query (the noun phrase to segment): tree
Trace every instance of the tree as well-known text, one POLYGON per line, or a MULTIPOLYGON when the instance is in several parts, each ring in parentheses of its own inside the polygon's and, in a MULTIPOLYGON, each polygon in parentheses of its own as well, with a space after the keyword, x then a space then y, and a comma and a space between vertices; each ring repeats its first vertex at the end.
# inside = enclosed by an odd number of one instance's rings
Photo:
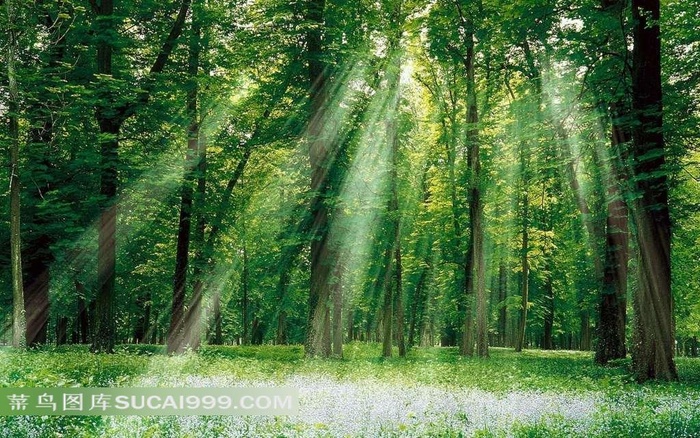
POLYGON ((328 173, 333 153, 330 149, 332 146, 324 135, 323 126, 327 122, 325 114, 328 96, 328 69, 323 60, 323 47, 322 42, 325 0, 310 0, 305 15, 310 24, 306 34, 307 43, 310 110, 308 129, 309 147, 309 157, 312 173, 310 187, 314 197, 311 204, 312 225, 310 234, 311 238, 311 251, 309 309, 305 347, 306 355, 310 357, 319 355, 326 357, 330 354, 330 346, 324 343, 324 336, 327 308, 327 301, 329 297, 330 257, 328 245, 328 220, 329 212, 325 197, 327 191, 328 173))
POLYGON ((24 294, 27 325, 27 345, 32 346, 46 343, 50 308, 49 292, 51 276, 51 266, 55 259, 52 247, 65 232, 59 229, 52 230, 52 224, 58 221, 52 208, 42 207, 45 199, 53 191, 57 191, 66 175, 56 171, 60 166, 54 145, 55 141, 61 103, 50 90, 65 90, 65 84, 60 80, 66 76, 61 66, 66 61, 67 41, 69 32, 63 29, 64 21, 75 18, 75 12, 72 8, 61 5, 40 5, 40 12, 36 18, 37 22, 46 32, 48 43, 40 53, 38 67, 41 76, 30 85, 26 114, 30 125, 26 153, 28 160, 27 173, 38 189, 33 190, 23 209, 25 220, 25 228, 29 229, 23 246, 24 294))
POLYGON ((530 213, 529 196, 528 154, 526 144, 521 141, 520 150, 520 161, 521 175, 523 184, 521 197, 522 208, 521 212, 522 228, 520 253, 521 277, 521 294, 520 313, 518 321, 518 327, 515 342, 515 351, 520 352, 525 346, 525 336, 529 303, 529 272, 530 268, 529 255, 530 238, 529 229, 529 217, 530 213))
MULTIPOLYGON (((485 281, 486 273, 484 255, 484 214, 483 195, 484 185, 482 179, 481 161, 480 156, 479 122, 475 74, 475 33, 473 20, 472 16, 466 17, 457 2, 461 23, 466 31, 465 41, 466 51, 463 61, 467 78, 466 89, 467 93, 466 100, 466 141, 469 178, 468 198, 470 227, 470 244, 467 251, 465 270, 467 302, 463 338, 464 345, 460 348, 463 354, 471 355, 473 350, 472 342, 472 296, 476 296, 476 334, 477 356, 488 358, 487 302, 485 281)), ((483 13, 483 7, 479 4, 479 8, 483 13)))
POLYGON ((8 86, 9 95, 8 104, 8 124, 10 159, 9 177, 10 181, 10 221, 11 257, 13 304, 12 325, 12 345, 16 348, 24 348, 26 344, 26 327, 22 273, 20 222, 19 139, 19 95, 17 82, 16 63, 18 48, 18 17, 15 7, 14 0, 5 1, 9 38, 6 55, 8 86))
MULTIPOLYGON (((126 120, 134 115, 140 106, 148 102, 150 94, 148 89, 141 90, 135 100, 121 101, 115 100, 113 58, 116 42, 117 26, 113 0, 103 0, 99 5, 95 0, 91 0, 91 5, 96 17, 96 51, 98 86, 97 96, 99 100, 95 114, 100 133, 100 193, 103 199, 99 224, 98 249, 98 294, 96 304, 96 328, 91 349, 95 352, 113 352, 115 341, 114 310, 116 261, 116 222, 117 208, 116 203, 118 184, 118 153, 120 131, 126 120)), ((162 71, 181 33, 191 0, 183 0, 180 9, 171 29, 149 71, 149 78, 152 82, 153 77, 162 71)))
POLYGON ((398 180, 398 166, 400 141, 399 134, 399 105, 401 98, 400 82, 402 53, 400 48, 404 19, 403 1, 387 2, 389 37, 385 72, 386 76, 387 112, 385 122, 387 147, 389 151, 389 198, 387 206, 387 243, 384 260, 386 264, 384 282, 383 331, 383 344, 382 353, 383 357, 392 357, 392 345, 395 333, 399 349, 399 356, 405 356, 405 346, 403 326, 404 322, 402 293, 403 295, 401 249, 401 212, 399 207, 398 180), (394 323, 396 328, 394 333, 394 323))
MULTIPOLYGON (((187 274, 189 263, 193 201, 193 186, 197 171, 201 170, 200 166, 203 160, 200 142, 200 118, 198 108, 198 87, 197 78, 200 66, 200 43, 201 35, 200 12, 196 0, 191 13, 191 30, 188 61, 188 74, 190 81, 187 97, 186 111, 189 121, 187 136, 187 149, 185 161, 185 171, 181 189, 180 214, 178 224, 176 261, 173 279, 173 294, 170 323, 167 342, 169 353, 180 352, 189 344, 198 342, 194 340, 193 336, 198 336, 198 331, 189 330, 185 334, 185 297, 187 274)), ((195 307, 199 307, 198 297, 194 296, 195 307)), ((190 325, 189 329, 197 328, 190 325)))
POLYGON ((641 381, 651 379, 676 380, 678 376, 673 358, 674 350, 673 296, 671 289, 671 221, 669 211, 666 160, 666 150, 664 141, 661 73, 660 0, 632 0, 634 27, 633 75, 632 79, 633 87, 632 106, 637 123, 632 130, 636 186, 639 195, 634 204, 633 216, 636 229, 635 235, 639 253, 639 272, 638 289, 634 300, 635 315, 634 328, 633 369, 637 379, 641 381))

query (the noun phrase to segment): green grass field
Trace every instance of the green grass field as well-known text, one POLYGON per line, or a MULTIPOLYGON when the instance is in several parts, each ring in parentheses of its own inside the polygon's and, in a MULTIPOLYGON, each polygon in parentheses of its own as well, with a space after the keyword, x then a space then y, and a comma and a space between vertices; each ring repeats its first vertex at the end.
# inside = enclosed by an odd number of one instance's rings
POLYGON ((207 437, 250 436, 287 437, 302 436, 325 437, 365 436, 518 437, 700 437, 700 359, 677 358, 681 383, 637 385, 629 377, 626 360, 604 369, 593 365, 590 353, 563 351, 526 351, 520 354, 505 349, 491 348, 491 359, 461 358, 453 348, 413 349, 406 359, 379 359, 379 345, 353 344, 346 346, 344 360, 305 360, 300 346, 205 347, 198 353, 172 357, 163 355, 157 346, 122 346, 116 355, 94 355, 79 346, 24 352, 0 349, 0 387, 117 386, 121 387, 286 386, 300 388, 300 415, 285 417, 261 416, 188 416, 0 417, 0 437, 207 437))

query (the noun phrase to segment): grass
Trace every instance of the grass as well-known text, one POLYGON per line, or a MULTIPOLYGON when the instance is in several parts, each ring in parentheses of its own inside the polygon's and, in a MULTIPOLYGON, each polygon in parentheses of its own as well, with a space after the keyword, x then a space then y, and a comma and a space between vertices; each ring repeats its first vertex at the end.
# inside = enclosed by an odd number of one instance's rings
POLYGON ((82 345, 21 352, 0 348, 0 387, 114 386, 185 386, 280 385, 301 387, 300 416, 289 417, 0 417, 0 437, 83 437, 104 436, 118 437, 281 436, 372 436, 589 437, 700 436, 700 359, 677 358, 681 382, 638 384, 631 379, 624 360, 604 368, 593 365, 591 353, 531 350, 518 354, 506 349, 492 348, 490 359, 463 358, 452 348, 424 348, 411 350, 407 358, 379 358, 380 345, 354 343, 345 347, 345 359, 305 360, 301 346, 204 347, 196 354, 165 356, 160 346, 138 345, 120 346, 114 355, 92 355, 82 345))

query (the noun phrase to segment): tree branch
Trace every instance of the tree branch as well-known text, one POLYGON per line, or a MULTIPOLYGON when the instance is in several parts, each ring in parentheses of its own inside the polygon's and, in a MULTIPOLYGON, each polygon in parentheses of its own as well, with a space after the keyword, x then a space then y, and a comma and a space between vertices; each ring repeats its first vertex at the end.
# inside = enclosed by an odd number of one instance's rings
MULTIPOLYGON (((170 56, 176 45, 177 40, 182 33, 186 17, 190 7, 192 0, 182 0, 182 4, 168 36, 163 43, 157 57, 149 71, 146 82, 142 88, 141 92, 137 95, 136 99, 117 108, 117 112, 123 121, 134 114, 140 106, 147 104, 150 99, 153 86, 153 79, 155 75, 162 72, 170 56)), ((89 0, 93 2, 97 0, 89 0)))
POLYGON ((188 11, 191 4, 191 0, 183 0, 179 12, 168 36, 164 42, 158 55, 154 63, 149 72, 149 76, 154 74, 161 73, 167 61, 175 46, 177 40, 181 34, 188 11))

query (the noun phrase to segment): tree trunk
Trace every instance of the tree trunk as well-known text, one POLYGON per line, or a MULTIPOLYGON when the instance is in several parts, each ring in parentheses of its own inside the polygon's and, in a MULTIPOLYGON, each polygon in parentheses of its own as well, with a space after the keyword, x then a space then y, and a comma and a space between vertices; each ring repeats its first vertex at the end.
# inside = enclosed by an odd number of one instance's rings
MULTIPOLYGON (((543 329, 542 350, 553 350, 553 330, 555 311, 555 299, 552 275, 553 271, 553 247, 548 242, 549 239, 546 233, 543 240, 543 247, 542 252, 545 259, 544 302, 544 314, 543 329)), ((546 232, 553 232, 553 221, 551 220, 552 212, 546 207, 545 203, 547 196, 546 178, 542 180, 542 194, 541 209, 545 216, 549 216, 549 220, 543 220, 543 224, 546 232)))
POLYGON ((153 324, 151 328, 150 329, 150 343, 153 344, 157 344, 159 340, 158 338, 159 336, 159 310, 156 308, 154 311, 153 320, 153 324))
POLYGON ((29 254, 28 262, 25 266, 24 298, 24 302, 26 321, 26 343, 29 347, 47 343, 47 337, 49 310, 49 291, 50 273, 49 269, 50 263, 50 254, 42 254, 44 247, 42 243, 34 240, 30 248, 25 252, 29 254), (30 250, 36 250, 31 253, 30 250))
POLYGON ((74 280, 76 292, 77 310, 77 314, 73 322, 73 338, 72 340, 74 344, 87 344, 89 340, 89 318, 85 298, 84 286, 78 280, 74 280))
MULTIPOLYGON (((54 242, 54 238, 47 233, 46 228, 52 220, 45 212, 35 208, 34 211, 28 211, 31 218, 26 226, 29 232, 24 242, 23 284, 25 307, 26 331, 26 342, 28 346, 34 346, 46 343, 50 303, 49 298, 50 274, 50 267, 55 258, 51 246, 54 242)), ((33 170, 30 175, 31 180, 40 188, 31 191, 34 204, 41 203, 43 195, 54 187, 47 181, 52 181, 52 175, 46 174, 54 167, 47 153, 53 135, 53 122, 44 121, 41 127, 31 128, 30 133, 31 142, 29 154, 36 147, 42 150, 29 160, 40 160, 42 167, 41 173, 33 170)), ((47 116, 50 121, 53 114, 47 116)))
POLYGON ((46 343, 49 311, 49 299, 50 267, 54 260, 52 246, 55 241, 54 237, 47 231, 47 227, 56 220, 48 209, 37 207, 44 202, 44 194, 56 188, 60 178, 53 153, 56 149, 52 143, 55 139, 54 126, 57 116, 56 108, 64 104, 50 90, 66 79, 62 65, 66 51, 66 31, 62 30, 58 18, 54 19, 46 9, 39 19, 51 42, 45 50, 49 54, 46 64, 41 66, 39 73, 43 78, 31 92, 41 101, 30 104, 30 114, 29 143, 27 149, 28 161, 36 166, 28 168, 30 178, 36 189, 30 191, 32 209, 28 210, 29 221, 25 225, 27 229, 24 252, 24 292, 27 329, 27 344, 31 346, 46 343))
POLYGON ((522 222, 521 259, 522 282, 521 287, 521 308, 518 326, 518 330, 515 337, 515 351, 518 352, 522 351, 525 341, 529 288, 529 263, 528 259, 529 241, 528 225, 529 207, 529 200, 528 196, 529 184, 527 173, 526 154, 524 142, 521 146, 521 172, 523 180, 522 209, 522 222))
POLYGON ((404 314, 403 295, 402 272, 401 247, 400 240, 400 229, 398 229, 396 235, 395 264, 395 272, 396 290, 395 301, 396 323, 396 336, 397 340, 399 357, 406 357, 406 349, 404 327, 404 314))
MULTIPOLYGON (((467 37, 467 55, 465 61, 465 65, 467 73, 467 140, 470 177, 470 193, 469 198, 471 235, 472 247, 471 254, 472 260, 469 264, 473 271, 468 273, 473 279, 467 283, 476 289, 471 291, 476 298, 476 352, 479 357, 488 357, 488 309, 486 289, 486 276, 483 243, 484 235, 483 223, 484 217, 483 193, 480 156, 480 142, 479 137, 477 103, 474 60, 474 43, 473 24, 468 20, 468 26, 470 33, 467 37)), ((467 306, 468 315, 471 315, 471 306, 467 306)), ((468 344, 466 351, 470 351, 472 347, 468 344)))
POLYGON ((507 274, 505 261, 502 259, 499 264, 498 285, 498 301, 500 306, 498 314, 498 324, 499 346, 504 347, 506 346, 507 335, 507 308, 506 304, 507 294, 507 274))
POLYGON ((591 338, 590 315, 588 309, 584 309, 579 312, 580 322, 580 336, 579 351, 591 351, 591 338))
POLYGON ((276 340, 276 345, 285 345, 289 343, 287 329, 287 313, 285 310, 281 310, 279 313, 277 321, 278 321, 277 327, 276 340))
POLYGON ((147 292, 140 296, 139 296, 136 303, 137 307, 140 311, 135 325, 133 341, 138 344, 147 342, 146 338, 150 324, 150 314, 152 305, 150 292, 147 292))
POLYGON ((277 317, 277 323, 276 344, 283 345, 288 343, 287 330, 287 314, 285 308, 285 303, 289 282, 289 272, 291 268, 291 263, 287 263, 283 260, 280 270, 277 291, 278 289, 278 299, 279 311, 277 317))
MULTIPOLYGON (((600 157, 606 174, 607 210, 602 284, 598 305, 597 341, 595 359, 596 363, 604 365, 611 359, 624 358, 626 354, 625 336, 626 320, 627 265, 629 257, 628 241, 629 237, 627 204, 624 195, 629 174, 628 170, 626 144, 631 138, 629 122, 625 120, 629 117, 629 105, 621 95, 600 103, 604 112, 608 114, 611 120, 611 140, 609 156, 600 157)), ((601 0, 603 16, 612 22, 620 20, 620 14, 624 13, 626 1, 620 0, 601 0)), ((613 52, 625 51, 625 56, 629 54, 626 45, 627 32, 611 29, 607 31, 608 51, 613 52)), ((626 84, 628 65, 619 61, 617 67, 626 84)))
POLYGON ((192 79, 193 85, 189 98, 193 113, 192 122, 197 127, 198 147, 197 164, 194 171, 197 182, 196 189, 193 201, 194 209, 195 227, 191 237, 195 252, 193 262, 193 274, 194 282, 188 308, 185 314, 184 321, 185 332, 188 337, 189 346, 196 351, 200 346, 202 331, 201 311, 204 288, 204 280, 206 261, 205 257, 206 201, 206 186, 207 150, 206 139, 199 129, 202 122, 197 120, 199 113, 197 109, 198 91, 198 78, 201 54, 203 50, 201 30, 201 2, 196 0, 192 2, 191 35, 189 50, 188 73, 192 79))
MULTIPOLYGON (((198 131, 196 119, 191 119, 188 135, 188 147, 186 160, 184 180, 181 187, 181 200, 177 240, 176 261, 173 282, 173 296, 171 308, 171 317, 167 342, 167 349, 168 353, 182 352, 185 347, 184 318, 185 294, 189 255, 193 192, 192 186, 198 148, 198 131)), ((188 105, 188 110, 192 112, 192 101, 188 105)))
POLYGON ((386 70, 388 100, 386 125, 386 139, 390 154, 389 162, 390 168, 389 174, 390 196, 387 208, 387 213, 389 225, 388 236, 389 241, 386 254, 385 292, 383 325, 384 329, 383 344, 383 357, 391 357, 394 323, 395 315, 397 327, 396 334, 399 338, 399 354, 405 354, 404 336, 403 329, 398 327, 399 323, 403 324, 403 308, 399 309, 398 304, 402 306, 401 261, 400 243, 401 233, 401 220, 398 199, 398 167, 399 153, 398 116, 400 97, 400 81, 401 63, 400 42, 401 34, 400 27, 401 1, 391 15, 391 22, 395 33, 390 36, 388 55, 389 60, 386 70))
POLYGON ((19 25, 16 18, 14 6, 14 0, 6 0, 5 4, 9 26, 9 40, 7 46, 7 60, 8 90, 9 95, 8 104, 8 124, 10 159, 10 240, 13 300, 12 331, 12 345, 16 348, 24 348, 26 345, 27 329, 25 313, 25 301, 22 277, 21 240, 20 213, 21 213, 20 198, 19 163, 19 96, 15 66, 18 48, 17 31, 15 26, 19 25))
POLYGON ((334 357, 339 358, 343 358, 343 335, 342 312, 343 297, 341 277, 342 275, 342 267, 337 263, 334 270, 334 281, 332 287, 332 294, 333 310, 332 321, 333 327, 332 352, 334 357))
POLYGON ((553 286, 550 267, 545 268, 548 272, 545 282, 544 289, 544 325, 543 344, 542 348, 546 350, 551 350, 554 348, 553 343, 553 331, 555 307, 554 291, 553 286))
POLYGON ((309 0, 306 19, 312 24, 306 34, 306 44, 308 59, 308 75, 310 87, 309 97, 311 102, 310 117, 308 126, 309 154, 311 169, 311 191, 314 197, 311 207, 312 224, 310 232, 311 252, 309 307, 305 345, 305 353, 307 357, 323 355, 323 351, 331 350, 324 345, 325 317, 329 295, 330 255, 328 248, 328 230, 329 210, 325 198, 328 191, 328 172, 332 155, 329 142, 324 133, 324 126, 327 121, 325 109, 328 98, 326 66, 322 58, 323 54, 322 40, 324 21, 325 0, 309 0))
POLYGON ((68 338, 68 317, 62 316, 57 319, 56 324, 56 345, 63 345, 67 344, 68 338))
MULTIPOLYGON (((123 121, 116 113, 112 93, 105 87, 97 96, 99 103, 95 111, 100 133, 100 194, 102 198, 98 235, 98 295, 96 301, 96 327, 91 350, 95 352, 113 353, 115 341, 114 311, 115 293, 116 245, 116 202, 118 179, 118 139, 123 121)), ((112 63, 115 29, 113 0, 103 0, 98 8, 98 33, 100 37, 97 44, 97 72, 106 78, 112 76, 112 63)))
MULTIPOLYGON (((382 336, 382 357, 392 357, 392 335, 393 313, 393 286, 391 279, 393 269, 392 262, 392 245, 388 244, 387 247, 384 259, 386 264, 384 282, 384 301, 382 309, 382 327, 383 331, 382 336)), ((390 238, 394 238, 393 232, 390 238)))
POLYGON ((635 203, 634 214, 637 244, 639 251, 639 273, 638 290, 635 296, 635 321, 633 358, 633 369, 637 379, 642 382, 649 379, 678 380, 674 357, 673 298, 671 288, 671 222, 668 205, 668 190, 662 120, 661 50, 659 21, 660 15, 660 0, 632 0, 632 9, 634 22, 633 81, 633 110, 638 123, 633 128, 633 146, 637 189, 640 196, 635 203))
MULTIPOLYGON (((429 273, 431 265, 430 260, 432 253, 432 245, 430 243, 424 260, 425 266, 421 268, 420 276, 416 285, 413 297, 410 304, 411 308, 409 319, 408 348, 416 345, 416 331, 418 331, 419 338, 422 331, 424 311, 426 298, 424 296, 429 273)), ((432 239, 428 237, 427 241, 432 241, 432 239)))
POLYGON ((264 325, 256 315, 253 319, 251 330, 250 343, 252 345, 262 345, 264 339, 264 335, 265 329, 264 325))
POLYGON ((247 247, 244 241, 243 252, 243 267, 241 281, 242 296, 241 307, 242 318, 241 322, 242 326, 242 345, 248 345, 250 341, 248 333, 249 333, 249 268, 247 251, 247 247))
MULTIPOLYGON (((198 2, 195 0, 192 8, 191 29, 188 56, 188 74, 190 81, 187 97, 186 110, 189 121, 184 177, 181 189, 181 201, 177 240, 176 261, 173 284, 173 297, 167 349, 169 353, 181 352, 187 347, 195 349, 199 346, 200 328, 199 319, 202 287, 200 278, 195 277, 195 289, 185 312, 187 274, 189 267, 189 256, 191 237, 191 227, 193 212, 193 184, 197 178, 197 187, 198 207, 203 207, 205 184, 203 172, 205 168, 204 154, 200 145, 200 120, 198 108, 198 85, 197 78, 199 70, 200 46, 201 31, 200 27, 198 2)), ((204 223, 202 214, 199 214, 195 233, 199 238, 198 243, 203 244, 204 223)), ((202 250, 201 245, 197 250, 201 254, 202 250)), ((197 269, 197 274, 201 275, 201 269, 197 269)))
POLYGON ((212 338, 211 343, 214 345, 223 345, 222 326, 221 303, 221 298, 220 293, 216 292, 215 291, 213 299, 213 313, 214 335, 212 338))
POLYGON ((352 342, 356 340, 356 336, 354 316, 355 316, 354 310, 351 305, 347 312, 346 320, 347 328, 347 336, 348 342, 352 342))
POLYGON ((620 186, 625 183, 624 162, 627 155, 623 150, 630 136, 626 127, 619 121, 624 115, 616 114, 616 108, 621 108, 623 104, 619 103, 613 109, 611 152, 613 158, 608 166, 607 196, 606 239, 603 282, 599 306, 598 337, 595 359, 597 363, 604 365, 610 360, 626 357, 626 303, 629 251, 628 209, 620 186))

